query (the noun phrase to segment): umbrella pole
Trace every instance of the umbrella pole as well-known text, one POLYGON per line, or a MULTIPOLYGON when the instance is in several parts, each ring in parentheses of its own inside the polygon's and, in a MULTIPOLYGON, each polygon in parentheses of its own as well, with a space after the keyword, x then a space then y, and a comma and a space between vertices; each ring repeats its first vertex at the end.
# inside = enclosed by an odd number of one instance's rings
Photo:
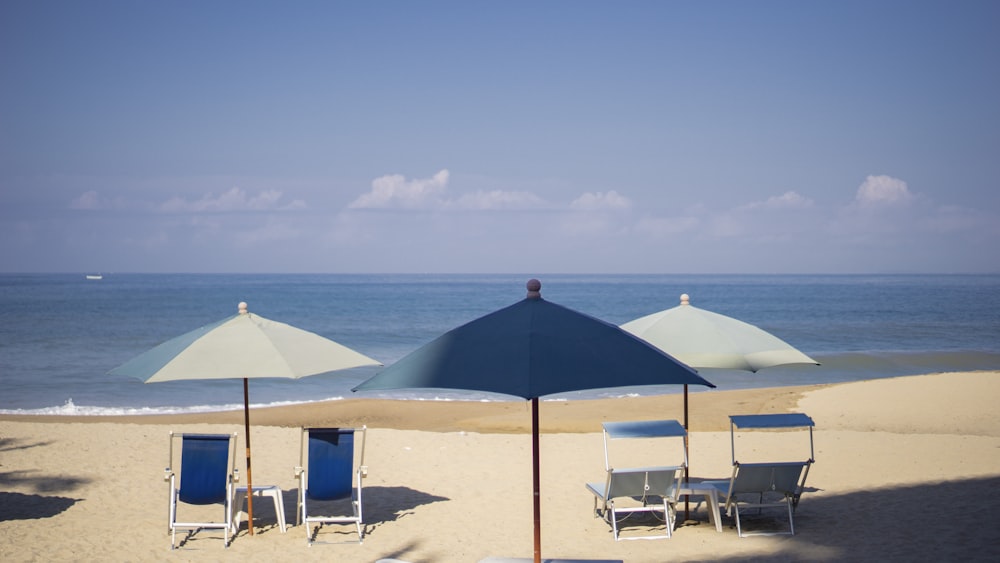
POLYGON ((253 499, 251 465, 250 429, 249 412, 248 385, 248 378, 243 378, 244 397, 246 456, 247 496, 246 494, 248 523, 248 532, 251 537, 254 533, 253 516, 253 508, 252 510, 253 499))
POLYGON ((533 504, 534 526, 534 563, 541 563, 541 520, 540 497, 539 429, 538 398, 536 397, 532 399, 532 444, 533 466, 533 504))
MULTIPOLYGON (((688 398, 688 384, 684 384, 683 391, 684 425, 685 433, 684 440, 685 456, 684 479, 685 487, 689 482, 689 439, 688 398)), ((689 496, 685 496, 685 522, 689 517, 689 496)))

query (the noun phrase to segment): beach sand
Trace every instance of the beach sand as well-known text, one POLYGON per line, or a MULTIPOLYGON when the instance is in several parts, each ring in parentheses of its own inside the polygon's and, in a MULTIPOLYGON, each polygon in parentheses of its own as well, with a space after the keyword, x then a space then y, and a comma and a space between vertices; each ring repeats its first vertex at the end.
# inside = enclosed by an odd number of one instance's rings
MULTIPOLYGON (((253 484, 281 486, 289 532, 280 534, 269 499, 255 501, 255 535, 248 536, 245 523, 227 550, 220 531, 203 531, 172 552, 166 526, 168 489, 161 477, 168 458, 168 432, 239 432, 239 466, 243 468, 242 412, 149 417, 76 417, 0 416, 0 561, 153 560, 188 561, 248 560, 301 561, 336 559, 346 561, 475 562, 488 557, 532 557, 532 523, 530 411, 528 402, 482 403, 351 399, 314 405, 261 409, 252 411, 253 484), (326 527, 319 538, 348 543, 307 547, 304 527, 294 525, 300 425, 360 426, 368 425, 365 492, 366 541, 358 546, 349 526, 326 527)), ((691 475, 700 478, 727 478, 731 472, 728 415, 803 411, 815 419, 815 462, 795 518, 797 535, 738 538, 732 519, 725 518, 722 534, 709 524, 703 506, 680 524, 670 540, 614 542, 608 524, 593 516, 593 499, 583 484, 604 478, 601 421, 682 418, 681 396, 541 403, 542 558, 617 559, 632 562, 727 560, 996 560, 1000 555, 1000 524, 996 515, 1000 492, 1000 371, 913 376, 834 385, 691 393, 691 475)), ((787 433, 763 433, 753 437, 763 449, 784 443, 787 433)), ((808 457, 808 440, 795 442, 792 458, 808 457)))

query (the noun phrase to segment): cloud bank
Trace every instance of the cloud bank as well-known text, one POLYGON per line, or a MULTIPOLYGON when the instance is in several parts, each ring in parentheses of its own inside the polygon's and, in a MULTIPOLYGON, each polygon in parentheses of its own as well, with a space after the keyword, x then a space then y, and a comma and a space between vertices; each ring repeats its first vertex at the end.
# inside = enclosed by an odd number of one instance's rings
POLYGON ((240 187, 153 199, 161 191, 125 190, 84 189, 64 202, 63 217, 47 225, 28 221, 0 223, 0 232, 8 241, 7 264, 38 264, 20 269, 65 271, 65 264, 100 261, 116 262, 99 269, 136 271, 451 272, 670 272, 817 272, 913 270, 908 264, 943 264, 957 271, 983 271, 985 250, 1000 242, 1000 220, 988 211, 936 202, 910 188, 905 180, 888 175, 869 175, 835 193, 818 194, 807 185, 743 200, 681 200, 675 195, 689 190, 631 190, 617 186, 601 190, 562 190, 562 199, 549 199, 515 184, 505 189, 503 180, 454 175, 446 168, 425 177, 388 174, 374 178, 364 187, 318 185, 288 189, 240 187), (60 236, 71 242, 63 256, 31 250, 60 236), (653 193, 676 204, 662 210, 647 199, 653 193))

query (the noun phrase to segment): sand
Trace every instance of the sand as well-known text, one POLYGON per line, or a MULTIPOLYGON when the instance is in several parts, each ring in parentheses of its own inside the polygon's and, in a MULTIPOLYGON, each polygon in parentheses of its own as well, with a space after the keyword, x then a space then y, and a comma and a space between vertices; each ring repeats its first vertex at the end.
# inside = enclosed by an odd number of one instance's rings
MULTIPOLYGON (((162 480, 170 432, 238 432, 243 455, 242 413, 136 417, 46 417, 0 416, 0 561, 152 560, 193 561, 268 559, 275 561, 341 560, 345 561, 474 562, 490 557, 532 557, 530 409, 527 402, 485 403, 352 400, 252 411, 253 482, 282 487, 289 532, 280 533, 270 501, 255 502, 255 535, 247 535, 246 522, 227 549, 218 531, 202 531, 172 552, 167 531, 167 484, 162 480), (305 527, 294 525, 300 425, 363 425, 369 426, 366 461, 370 469, 365 484, 366 541, 358 545, 347 526, 325 527, 320 538, 344 543, 307 547, 305 527)), ((797 535, 738 538, 731 518, 725 518, 722 534, 709 524, 704 507, 697 507, 668 540, 614 542, 609 525, 593 516, 593 501, 583 484, 603 478, 601 421, 682 418, 680 396, 541 403, 542 554, 544 558, 614 559, 632 562, 726 560, 996 560, 1000 555, 1000 522, 996 516, 1000 487, 1000 371, 925 375, 823 386, 692 393, 691 400, 691 476, 724 479, 731 473, 728 415, 803 411, 815 419, 815 462, 795 518, 797 535)), ((772 448, 794 450, 792 457, 808 456, 808 441, 783 432, 746 436, 754 454, 772 448)))

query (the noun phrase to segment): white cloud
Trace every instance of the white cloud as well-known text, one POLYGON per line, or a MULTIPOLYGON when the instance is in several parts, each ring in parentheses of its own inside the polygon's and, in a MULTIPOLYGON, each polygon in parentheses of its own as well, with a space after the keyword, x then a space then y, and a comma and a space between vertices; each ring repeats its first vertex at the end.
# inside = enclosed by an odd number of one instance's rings
POLYGON ((306 207, 305 201, 297 199, 283 205, 279 204, 284 192, 278 190, 264 190, 252 197, 239 187, 235 187, 217 197, 211 193, 207 194, 198 200, 190 201, 180 197, 174 197, 162 203, 159 207, 160 211, 171 213, 201 213, 247 211, 289 210, 302 209, 306 207))
POLYGON ((801 195, 794 191, 789 191, 779 196, 773 196, 762 202, 753 202, 743 207, 750 209, 755 209, 759 208, 768 209, 794 209, 811 207, 814 203, 812 200, 801 195))
POLYGON ((748 238, 761 240, 782 239, 798 236, 816 229, 819 216, 814 201, 794 191, 788 191, 780 195, 770 196, 765 200, 746 203, 727 209, 709 210, 702 207, 691 210, 700 218, 703 233, 719 239, 748 238))
POLYGON ((863 207, 872 207, 905 204, 911 200, 912 196, 906 183, 899 179, 884 175, 874 176, 869 175, 858 188, 855 201, 863 207))
POLYGON ((450 174, 447 169, 443 169, 430 178, 407 181, 403 175, 387 175, 375 179, 372 183, 371 191, 358 197, 347 207, 352 208, 418 208, 440 203, 442 194, 446 191, 450 174))
POLYGON ((681 217, 645 217, 640 219, 635 225, 634 230, 638 233, 655 237, 660 237, 693 231, 700 227, 701 222, 700 219, 694 216, 683 216, 681 217))
POLYGON ((988 231, 998 232, 1000 223, 988 213, 980 210, 970 209, 954 205, 947 205, 936 209, 935 213, 927 222, 927 228, 933 232, 946 233, 951 233, 975 231, 990 232, 988 231))
POLYGON ((526 209, 542 207, 546 202, 531 192, 514 191, 492 190, 490 191, 479 191, 462 195, 456 200, 447 203, 447 207, 454 207, 459 209, 478 210, 511 209, 526 209))
POLYGON ((361 195, 348 205, 348 209, 397 209, 450 210, 494 210, 535 209, 545 207, 547 203, 535 194, 526 191, 480 190, 452 197, 446 195, 451 174, 446 168, 429 178, 407 180, 403 175, 387 175, 375 179, 369 192, 361 195))
POLYGON ((574 237, 589 237, 598 236, 605 237, 620 234, 622 228, 619 222, 610 220, 606 215, 597 215, 563 214, 558 222, 555 223, 558 228, 558 234, 574 237))
POLYGON ((162 248, 168 246, 171 241, 171 237, 164 231, 159 230, 139 236, 124 236, 121 240, 125 246, 132 246, 147 250, 155 248, 162 248))
POLYGON ((97 192, 94 190, 90 190, 85 192, 71 202, 70 206, 72 209, 83 210, 96 210, 101 208, 101 202, 97 192))
POLYGON ((285 222, 280 222, 270 221, 259 227, 237 232, 235 235, 235 243, 243 245, 252 245, 276 241, 284 241, 293 240, 299 238, 302 234, 301 230, 285 222))
POLYGON ((124 203, 120 198, 110 199, 103 197, 95 190, 88 190, 70 202, 70 209, 78 210, 91 211, 111 209, 121 209, 125 207, 124 203))
POLYGON ((627 209, 631 207, 631 201, 627 198, 619 194, 616 191, 612 190, 608 192, 585 193, 570 203, 570 209, 591 211, 595 210, 618 209, 627 209))

